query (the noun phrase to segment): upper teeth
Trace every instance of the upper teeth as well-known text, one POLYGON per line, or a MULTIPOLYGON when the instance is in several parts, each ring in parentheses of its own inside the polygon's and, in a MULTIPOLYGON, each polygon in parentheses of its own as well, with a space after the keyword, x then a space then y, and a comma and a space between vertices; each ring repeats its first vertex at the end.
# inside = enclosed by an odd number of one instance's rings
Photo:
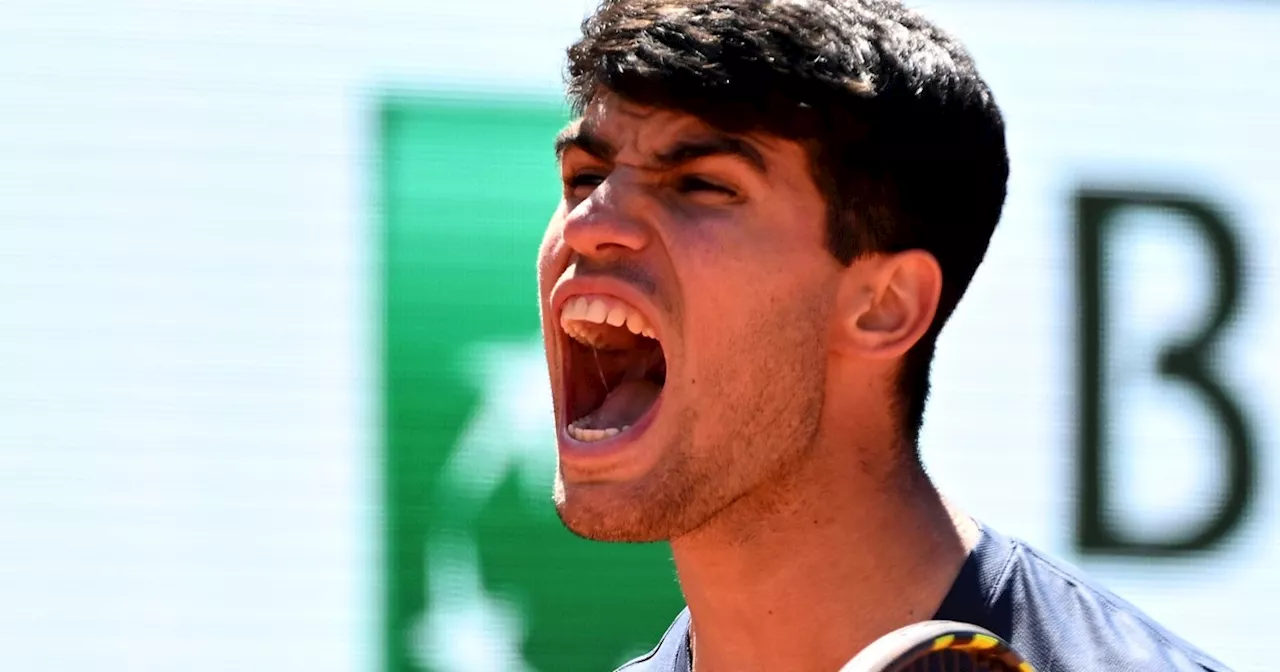
POLYGON ((651 338, 656 338, 653 329, 638 310, 619 299, 614 297, 597 295, 574 297, 566 301, 562 307, 560 317, 561 326, 568 333, 582 340, 586 335, 578 327, 578 323, 607 324, 616 327, 625 326, 631 333, 651 338))

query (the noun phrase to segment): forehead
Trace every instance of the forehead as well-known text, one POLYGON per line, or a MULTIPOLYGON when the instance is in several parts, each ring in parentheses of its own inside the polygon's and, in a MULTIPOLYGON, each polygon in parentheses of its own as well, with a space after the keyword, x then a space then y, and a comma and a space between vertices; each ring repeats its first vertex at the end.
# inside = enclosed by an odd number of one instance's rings
POLYGON ((622 152, 631 151, 643 155, 656 154, 677 141, 696 136, 709 136, 715 133, 715 129, 694 115, 676 111, 643 106, 611 95, 597 96, 585 109, 583 117, 572 123, 573 128, 606 139, 622 152))
POLYGON ((674 149, 691 144, 730 150, 717 153, 748 155, 763 171, 767 165, 805 159, 805 153, 799 144, 764 133, 728 134, 690 113, 642 105, 610 94, 595 97, 584 111, 583 116, 570 124, 561 135, 561 139, 584 137, 601 140, 608 146, 609 154, 620 163, 648 164, 653 157, 667 155, 674 149))

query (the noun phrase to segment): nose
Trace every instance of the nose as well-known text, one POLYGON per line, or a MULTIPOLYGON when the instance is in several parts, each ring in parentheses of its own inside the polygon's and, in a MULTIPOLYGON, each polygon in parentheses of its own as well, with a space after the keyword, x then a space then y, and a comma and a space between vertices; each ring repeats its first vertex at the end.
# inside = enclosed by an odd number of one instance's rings
POLYGON ((575 252, 587 258, 607 258, 641 251, 650 243, 652 234, 644 213, 644 196, 639 185, 629 184, 611 175, 567 215, 563 232, 565 243, 575 252))

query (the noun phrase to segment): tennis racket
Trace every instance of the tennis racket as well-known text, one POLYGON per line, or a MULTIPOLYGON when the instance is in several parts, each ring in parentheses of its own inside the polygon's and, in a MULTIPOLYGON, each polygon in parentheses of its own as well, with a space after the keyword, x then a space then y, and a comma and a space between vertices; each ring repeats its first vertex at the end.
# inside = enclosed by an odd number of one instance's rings
POLYGON ((840 672, 1035 672, 1034 668, 998 636, 978 626, 959 622, 934 620, 909 625, 883 636, 864 649, 841 668, 840 672))

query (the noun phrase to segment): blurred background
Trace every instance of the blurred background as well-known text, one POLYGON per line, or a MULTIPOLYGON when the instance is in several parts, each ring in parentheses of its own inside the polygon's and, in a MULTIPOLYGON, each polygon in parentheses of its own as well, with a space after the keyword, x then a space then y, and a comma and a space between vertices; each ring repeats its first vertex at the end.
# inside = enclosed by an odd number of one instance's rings
MULTIPOLYGON (((561 530, 548 501, 554 448, 536 312, 533 257, 559 191, 550 140, 567 118, 560 94, 563 50, 594 3, 584 0, 445 2, 7 0, 0 5, 0 670, 586 671, 607 669, 653 646, 682 603, 666 548, 582 543, 561 530)), ((1068 560, 1238 670, 1273 670, 1263 626, 1280 604, 1280 424, 1280 163, 1274 111, 1280 104, 1280 4, 1263 1, 936 1, 915 3, 968 44, 1006 113, 1013 168, 1007 210, 986 262, 941 341, 922 451, 941 488, 986 522, 1068 560)))

